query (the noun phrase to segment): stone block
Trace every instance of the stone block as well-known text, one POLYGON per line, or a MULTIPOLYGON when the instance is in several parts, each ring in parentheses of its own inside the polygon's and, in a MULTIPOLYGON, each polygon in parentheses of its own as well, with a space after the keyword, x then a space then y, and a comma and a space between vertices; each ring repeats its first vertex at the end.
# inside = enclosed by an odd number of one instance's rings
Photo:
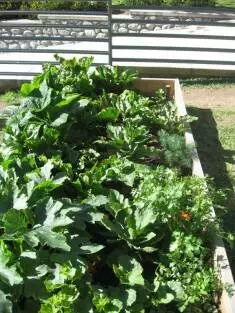
POLYGON ((98 33, 96 37, 97 38, 107 38, 107 35, 103 33, 98 33))
POLYGON ((136 24, 138 23, 134 23, 132 24, 128 24, 128 28, 129 30, 133 30, 133 31, 137 30, 140 25, 136 24))
POLYGON ((90 29, 86 29, 85 31, 85 35, 88 37, 92 37, 92 38, 96 37, 96 35, 95 31, 90 29))
POLYGON ((32 31, 28 30, 25 30, 23 33, 24 36, 33 36, 34 35, 32 31))
POLYGON ((0 48, 3 49, 4 49, 8 48, 8 44, 6 42, 2 41, 0 41, 0 48))
POLYGON ((118 32, 121 33, 127 33, 128 32, 127 28, 122 27, 120 28, 119 28, 118 32))
POLYGON ((154 30, 155 26, 155 24, 145 24, 145 28, 149 30, 154 30))
POLYGON ((20 42, 19 45, 20 43, 20 48, 23 49, 29 49, 30 47, 30 42, 20 42))
POLYGON ((12 30, 11 28, 11 34, 14 35, 18 35, 22 34, 22 33, 21 29, 17 29, 13 28, 12 30))
POLYGON ((35 35, 42 35, 42 29, 35 29, 34 32, 35 35))
POLYGON ((70 34, 68 30, 62 29, 58 29, 58 34, 62 36, 68 36, 70 34))
POLYGON ((32 49, 36 49, 38 45, 37 46, 37 42, 33 41, 30 42, 30 46, 32 49))
POLYGON ((9 44, 9 49, 16 49, 20 48, 20 45, 17 43, 12 43, 14 44, 9 44))
POLYGON ((83 20, 82 25, 87 26, 92 26, 93 25, 92 22, 88 21, 84 21, 83 20))

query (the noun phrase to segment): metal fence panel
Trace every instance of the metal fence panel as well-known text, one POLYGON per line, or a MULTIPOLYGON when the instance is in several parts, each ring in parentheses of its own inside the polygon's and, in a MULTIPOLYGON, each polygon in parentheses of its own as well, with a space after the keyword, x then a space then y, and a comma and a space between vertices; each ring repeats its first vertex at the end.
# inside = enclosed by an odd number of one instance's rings
MULTIPOLYGON (((165 8, 153 6, 134 6, 112 5, 112 0, 95 0, 91 2, 103 3, 106 11, 81 11, 77 9, 72 10, 67 8, 62 10, 28 9, 0 10, 0 19, 10 18, 10 20, 0 20, 0 77, 25 76, 31 76, 41 71, 41 64, 47 62, 54 62, 53 53, 59 53, 66 57, 77 56, 94 56, 94 65, 103 64, 114 64, 139 67, 181 67, 216 68, 235 69, 235 9, 229 9, 223 10, 216 8, 165 8), (20 20, 14 18, 17 14, 20 20)), ((64 0, 65 3, 69 3, 73 0, 64 0)), ((16 4, 22 0, 15 0, 16 4)), ((80 2, 88 2, 85 0, 81 0, 80 2)), ((0 4, 5 1, 0 0, 0 4)))
POLYGON ((133 13, 128 16, 116 17, 112 16, 113 60, 114 64, 134 66, 139 67, 146 66, 153 67, 174 65, 183 67, 196 66, 200 68, 224 67, 231 66, 235 71, 235 46, 234 42, 235 36, 235 9, 222 10, 217 8, 173 8, 165 8, 153 6, 115 6, 116 9, 123 10, 127 8, 133 13), (123 28, 121 31, 116 29, 116 24, 122 24, 123 28))

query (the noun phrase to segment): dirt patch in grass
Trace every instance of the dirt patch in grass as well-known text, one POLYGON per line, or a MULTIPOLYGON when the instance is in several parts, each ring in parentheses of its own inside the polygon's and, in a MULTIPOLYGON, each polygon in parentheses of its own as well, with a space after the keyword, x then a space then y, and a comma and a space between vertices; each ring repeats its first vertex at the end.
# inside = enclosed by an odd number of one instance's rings
POLYGON ((212 88, 183 88, 184 94, 184 100, 186 105, 192 105, 196 103, 197 107, 204 108, 212 108, 219 107, 234 108, 235 110, 235 85, 234 87, 212 88))

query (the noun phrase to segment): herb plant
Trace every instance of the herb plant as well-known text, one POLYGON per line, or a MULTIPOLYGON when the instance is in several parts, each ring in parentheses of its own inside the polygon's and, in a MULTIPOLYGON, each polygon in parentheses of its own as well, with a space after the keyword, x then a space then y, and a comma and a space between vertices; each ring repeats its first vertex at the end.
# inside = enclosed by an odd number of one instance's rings
POLYGON ((0 313, 73 313, 77 312, 90 313, 156 313, 186 312, 190 313, 217 312, 214 294, 219 292, 219 283, 212 262, 212 251, 210 247, 213 235, 218 232, 218 223, 211 217, 210 210, 212 204, 203 179, 184 175, 181 167, 190 166, 184 140, 184 118, 178 117, 175 104, 167 100, 162 90, 151 97, 147 97, 132 89, 125 89, 136 77, 136 73, 102 66, 94 70, 90 68, 93 59, 87 58, 67 60, 57 57, 61 65, 46 65, 42 74, 34 78, 33 82, 22 85, 21 92, 24 98, 19 106, 9 106, 2 116, 6 121, 0 157, 0 313))

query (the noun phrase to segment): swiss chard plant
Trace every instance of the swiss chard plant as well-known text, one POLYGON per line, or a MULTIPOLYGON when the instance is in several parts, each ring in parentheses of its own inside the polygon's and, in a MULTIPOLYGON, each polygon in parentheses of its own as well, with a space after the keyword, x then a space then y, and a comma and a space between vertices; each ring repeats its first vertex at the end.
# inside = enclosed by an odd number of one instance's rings
POLYGON ((6 119, 3 140, 0 147, 0 313, 7 313, 154 313, 170 313, 183 312, 190 313, 217 312, 217 305, 214 300, 220 289, 217 274, 213 268, 211 243, 215 234, 219 232, 219 224, 211 215, 212 200, 209 196, 203 179, 191 176, 190 154, 184 143, 184 118, 178 116, 175 103, 167 100, 162 89, 149 98, 130 87, 131 83, 137 76, 136 72, 122 71, 116 67, 105 67, 91 68, 92 59, 87 58, 67 60, 57 57, 60 62, 60 66, 46 65, 42 74, 21 87, 22 101, 19 106, 8 106, 1 116, 6 119))

